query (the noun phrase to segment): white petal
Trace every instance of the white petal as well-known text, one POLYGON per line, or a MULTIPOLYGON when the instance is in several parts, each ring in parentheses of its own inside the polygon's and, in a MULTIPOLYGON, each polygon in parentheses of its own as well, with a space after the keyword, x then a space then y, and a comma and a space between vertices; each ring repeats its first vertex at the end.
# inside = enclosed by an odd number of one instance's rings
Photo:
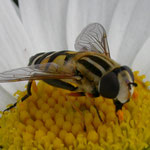
POLYGON ((145 42, 140 50, 137 54, 132 65, 132 68, 134 68, 134 70, 138 70, 142 73, 140 74, 147 74, 148 77, 150 77, 150 70, 149 72, 150 68, 150 51, 149 53, 150 45, 150 37, 149 37, 146 42, 145 42))
POLYGON ((0 87, 0 111, 1 111, 5 110, 7 105, 12 103, 12 104, 16 102, 14 101, 16 101, 14 97, 10 94, 1 86, 0 87))
POLYGON ((111 55, 113 59, 117 59, 118 54, 120 50, 121 45, 124 39, 124 36, 126 32, 129 22, 132 16, 133 11, 137 3, 137 0, 131 0, 133 1, 127 0, 125 1, 118 1, 118 3, 114 13, 112 17, 112 21, 110 25, 110 30, 108 36, 110 49, 111 51, 111 55))
POLYGON ((20 19, 21 19, 21 16, 19 8, 14 2, 13 0, 12 3, 12 4, 14 8, 15 9, 17 14, 20 19))
POLYGON ((33 42, 34 46, 36 52, 39 51, 62 50, 67 48, 66 39, 66 22, 67 4, 67 0, 54 0, 56 1, 48 0, 43 1, 39 0, 32 0, 28 1, 24 0, 20 0, 20 7, 22 19, 26 29, 29 34, 30 38, 33 42))
POLYGON ((1 66, 0 71, 4 71, 4 70, 16 67, 19 67, 27 64, 29 56, 31 55, 31 52, 28 50, 32 48, 31 43, 28 38, 23 26, 14 9, 11 2, 8 0, 7 0, 3 2, 3 5, 0 5, 0 21, 1 19, 0 28, 0 50, 1 48, 0 62, 1 66))
POLYGON ((69 1, 68 13, 67 20, 67 40, 69 49, 74 49, 74 43, 76 38, 83 28, 90 23, 94 22, 98 22, 102 24, 105 28, 107 32, 109 27, 109 26, 113 13, 115 7, 117 2, 117 0, 110 1, 98 0, 76 0, 69 1))
MULTIPOLYGON (((29 57, 32 53, 31 48, 32 50, 32 45, 28 38, 28 37, 20 20, 18 17, 14 8, 12 5, 12 2, 8 0, 5 0, 0 6, 0 50, 1 51, 0 60, 1 67, 0 68, 0 72, 10 69, 18 67, 24 66, 28 63, 28 59, 29 57)), ((14 83, 15 84, 1 84, 1 86, 10 93, 13 94, 16 90, 17 87, 18 89, 18 85, 14 83)), ((0 102, 2 99, 2 97, 0 97, 0 102)), ((19 87, 22 85, 20 82, 19 87)))
POLYGON ((135 7, 132 12, 132 14, 128 23, 125 34, 124 35, 122 43, 121 41, 118 42, 121 42, 120 50, 118 54, 118 59, 122 64, 131 65, 134 60, 134 58, 142 46, 145 41, 149 36, 150 34, 150 30, 149 25, 150 27, 150 21, 149 17, 150 11, 149 7, 150 5, 150 1, 146 0, 142 0, 144 1, 138 1, 135 6, 135 7))

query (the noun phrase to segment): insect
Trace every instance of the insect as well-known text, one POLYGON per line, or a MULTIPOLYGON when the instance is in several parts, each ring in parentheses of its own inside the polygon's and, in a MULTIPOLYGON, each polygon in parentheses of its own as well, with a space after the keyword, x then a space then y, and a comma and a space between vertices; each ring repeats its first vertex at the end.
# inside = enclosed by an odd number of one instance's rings
MULTIPOLYGON (((107 39, 106 32, 104 28, 101 24, 97 23, 93 23, 85 27, 82 31, 77 38, 75 42, 75 48, 77 51, 56 51, 45 53, 39 53, 35 55, 30 58, 28 67, 26 67, 15 69, 1 73, 0 74, 0 82, 11 82, 29 80, 27 88, 27 94, 22 98, 22 102, 31 95, 31 86, 33 80, 42 80, 47 83, 53 86, 69 90, 73 92, 72 95, 77 96, 82 96, 87 95, 93 97, 103 96, 103 97, 112 99, 116 107, 116 111, 121 110, 124 103, 128 102, 133 92, 134 87, 138 85, 134 81, 134 76, 130 68, 126 66, 121 66, 116 62, 110 58, 110 54, 107 39)), ((17 105, 16 103, 7 109, 8 110, 17 105)))

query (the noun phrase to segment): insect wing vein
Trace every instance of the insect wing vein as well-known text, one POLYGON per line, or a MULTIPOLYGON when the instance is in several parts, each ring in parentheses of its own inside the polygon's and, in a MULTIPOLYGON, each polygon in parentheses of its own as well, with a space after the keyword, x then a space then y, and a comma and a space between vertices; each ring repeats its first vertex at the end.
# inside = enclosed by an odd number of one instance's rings
POLYGON ((0 82, 14 82, 18 81, 33 80, 51 79, 64 79, 77 78, 77 79, 80 77, 75 76, 73 72, 68 72, 63 69, 60 68, 57 64, 53 63, 52 63, 48 66, 50 66, 48 70, 45 70, 45 68, 47 64, 41 64, 25 67, 14 69, 0 73, 0 82))
POLYGON ((75 49, 79 51, 93 51, 105 54, 106 56, 110 57, 110 55, 107 39, 106 32, 104 28, 101 24, 95 23, 93 23, 84 28, 77 38, 75 44, 75 49))

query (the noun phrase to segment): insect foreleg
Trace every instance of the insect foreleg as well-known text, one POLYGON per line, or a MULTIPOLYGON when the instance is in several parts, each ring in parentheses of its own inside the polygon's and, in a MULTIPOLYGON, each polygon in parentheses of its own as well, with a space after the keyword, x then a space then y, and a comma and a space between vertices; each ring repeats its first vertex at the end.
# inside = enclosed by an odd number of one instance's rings
POLYGON ((95 104, 93 105, 96 110, 98 116, 100 121, 102 122, 103 121, 101 117, 97 108, 95 104))
POLYGON ((17 102, 15 103, 11 106, 3 111, 3 112, 8 111, 14 107, 16 106, 17 102))
POLYGON ((123 104, 117 100, 115 100, 113 101, 115 106, 116 111, 117 113, 117 111, 122 109, 123 104))
POLYGON ((86 130, 86 128, 84 115, 78 107, 71 101, 72 106, 78 113, 79 111, 80 116, 81 115, 83 122, 83 128, 85 132, 86 130))
POLYGON ((122 107, 124 104, 117 100, 114 100, 114 103, 116 108, 116 112, 118 119, 118 123, 119 123, 124 120, 124 115, 123 114, 122 107))
MULTIPOLYGON (((22 102, 26 99, 31 95, 31 89, 32 81, 29 81, 27 87, 27 93, 24 97, 23 96, 21 100, 22 102)), ((17 102, 15 103, 11 106, 3 111, 3 112, 8 111, 13 108, 17 105, 17 102)))
POLYGON ((100 121, 102 122, 103 121, 99 113, 99 111, 95 104, 95 103, 92 99, 91 103, 92 101, 92 104, 96 110, 98 116, 100 121))
POLYGON ((21 100, 22 102, 26 99, 31 95, 31 89, 32 81, 29 81, 27 87, 27 93, 24 97, 23 96, 21 100))

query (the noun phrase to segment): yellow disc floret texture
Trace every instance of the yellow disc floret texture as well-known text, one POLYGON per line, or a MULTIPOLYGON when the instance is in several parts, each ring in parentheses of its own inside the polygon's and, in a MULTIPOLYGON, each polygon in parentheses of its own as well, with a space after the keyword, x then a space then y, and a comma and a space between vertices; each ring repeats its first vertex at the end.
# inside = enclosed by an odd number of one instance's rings
POLYGON ((9 111, 10 112, 1 113, 0 124, 0 146, 5 150, 76 150, 145 150, 150 148, 150 91, 148 90, 149 82, 143 82, 144 76, 139 76, 138 72, 134 72, 135 78, 135 82, 139 85, 135 89, 132 97, 129 102, 125 104, 120 112, 115 113, 115 107, 112 100, 101 97, 96 98, 84 97, 77 97, 69 96, 69 91, 53 87, 41 81, 37 83, 33 81, 32 90, 31 89, 32 95, 22 102, 19 101, 26 93, 26 91, 17 91, 15 94, 18 100, 17 106, 9 111), (99 117, 95 106, 97 107, 100 117, 99 117))

